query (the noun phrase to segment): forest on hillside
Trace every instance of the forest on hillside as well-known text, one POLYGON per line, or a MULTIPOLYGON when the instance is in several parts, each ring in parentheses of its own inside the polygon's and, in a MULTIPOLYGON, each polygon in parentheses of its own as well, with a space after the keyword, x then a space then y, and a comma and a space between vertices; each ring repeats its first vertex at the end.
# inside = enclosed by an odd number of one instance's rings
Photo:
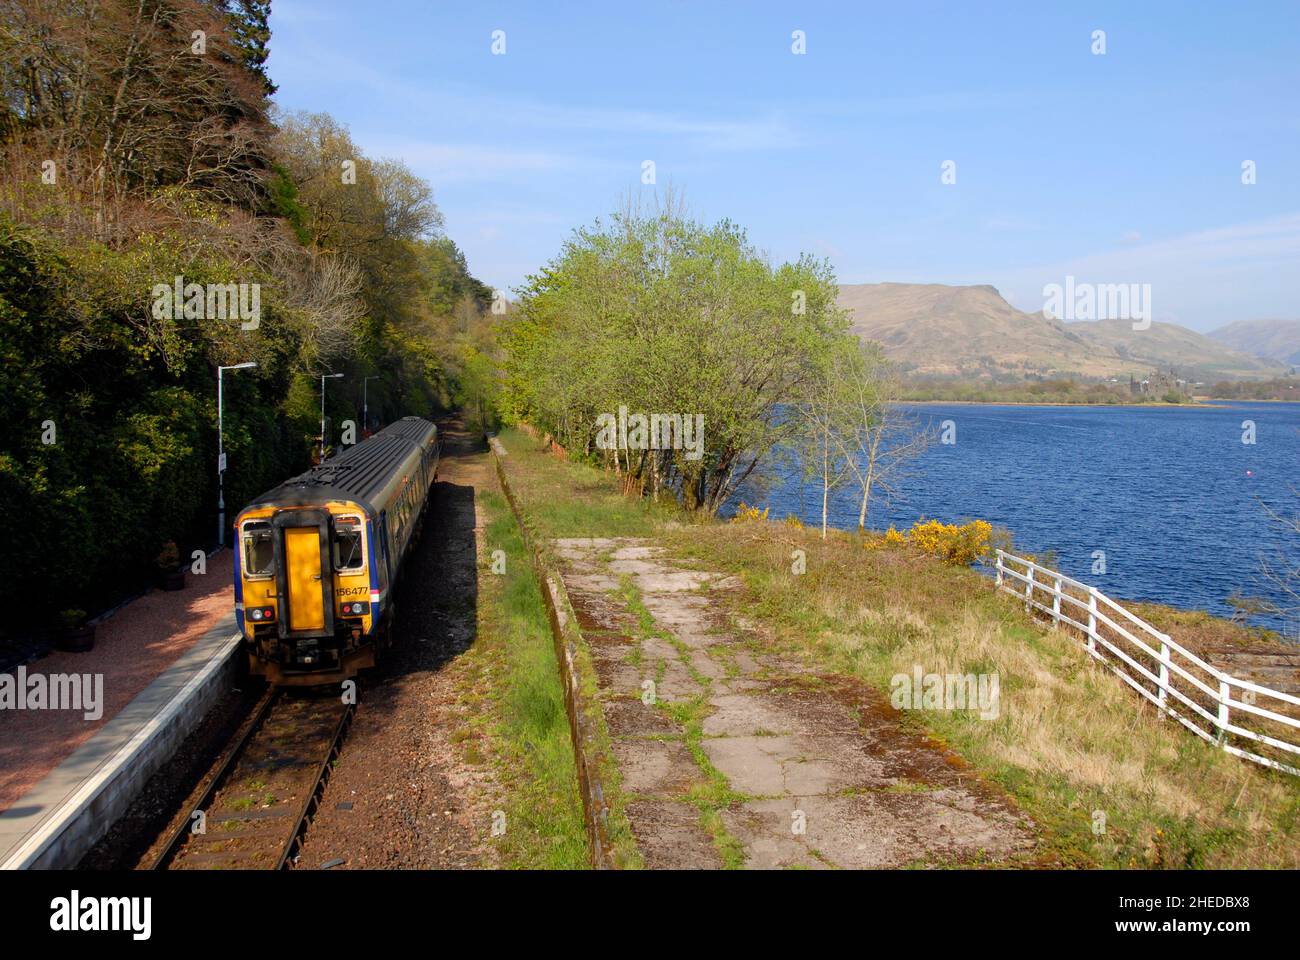
POLYGON ((364 377, 373 427, 411 413, 427 417, 465 402, 465 387, 488 368, 490 290, 471 275, 462 252, 446 234, 432 188, 399 161, 366 156, 342 126, 326 114, 282 115, 273 106, 274 85, 267 73, 269 0, 112 0, 91 4, 6 2, 0 37, 0 422, 0 518, 15 544, 4 552, 4 580, 43 624, 97 612, 148 582, 159 555, 174 543, 183 559, 217 539, 217 367, 252 362, 258 366, 224 374, 225 495, 228 519, 251 497, 310 465, 319 433, 321 373, 344 374, 326 389, 327 444, 338 444, 342 420, 360 421, 364 377))

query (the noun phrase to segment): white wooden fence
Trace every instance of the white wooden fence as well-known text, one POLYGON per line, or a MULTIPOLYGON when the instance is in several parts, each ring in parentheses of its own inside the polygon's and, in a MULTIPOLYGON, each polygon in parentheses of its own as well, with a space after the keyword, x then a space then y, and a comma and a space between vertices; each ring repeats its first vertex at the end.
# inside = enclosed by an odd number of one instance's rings
POLYGON ((1229 735, 1263 745, 1287 760, 1300 753, 1300 719, 1257 705, 1261 699, 1278 709, 1300 708, 1300 697, 1230 676, 1189 651, 1088 584, 1083 583, 1021 557, 997 550, 996 581, 999 588, 1023 599, 1027 610, 1035 609, 1082 632, 1088 654, 1110 667, 1119 677, 1162 710, 1203 739, 1232 754, 1300 777, 1298 767, 1230 743, 1229 735))

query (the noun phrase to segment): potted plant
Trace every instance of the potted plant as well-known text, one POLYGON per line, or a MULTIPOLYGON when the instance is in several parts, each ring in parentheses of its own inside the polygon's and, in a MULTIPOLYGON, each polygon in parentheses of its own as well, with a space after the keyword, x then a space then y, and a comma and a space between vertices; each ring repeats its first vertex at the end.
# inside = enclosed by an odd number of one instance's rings
POLYGON ((62 650, 74 652, 85 652, 93 649, 95 636, 95 626, 86 623, 86 611, 74 608, 61 611, 60 618, 61 627, 56 639, 56 646, 62 650))
POLYGON ((168 541, 163 547, 156 560, 159 578, 159 584, 164 590, 175 591, 185 589, 185 571, 180 562, 179 551, 174 541, 168 541))

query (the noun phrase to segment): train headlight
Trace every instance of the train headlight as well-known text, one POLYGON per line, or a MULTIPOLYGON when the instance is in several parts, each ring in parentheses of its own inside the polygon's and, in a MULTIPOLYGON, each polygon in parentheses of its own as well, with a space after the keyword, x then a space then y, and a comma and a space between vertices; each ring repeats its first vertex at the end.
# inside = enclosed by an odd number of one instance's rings
POLYGON ((346 616, 363 616, 369 613, 369 606, 368 602, 349 601, 343 603, 341 609, 342 614, 346 616))
POLYGON ((249 619, 256 622, 269 622, 275 620, 275 609, 272 607, 263 607, 261 608, 251 608, 249 611, 249 619))

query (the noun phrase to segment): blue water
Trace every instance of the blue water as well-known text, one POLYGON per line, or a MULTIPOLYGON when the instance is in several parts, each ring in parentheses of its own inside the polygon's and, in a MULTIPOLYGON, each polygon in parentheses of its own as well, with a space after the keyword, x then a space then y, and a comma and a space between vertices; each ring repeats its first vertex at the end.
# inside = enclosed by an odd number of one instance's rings
MULTIPOLYGON (((1259 572, 1260 557, 1281 555, 1294 568, 1300 555, 1300 539, 1269 518, 1263 504, 1288 517, 1300 512, 1300 403, 1241 403, 1195 408, 1098 407, 917 404, 906 409, 923 424, 956 423, 956 444, 935 444, 914 462, 915 476, 903 483, 903 497, 888 505, 873 499, 867 526, 906 528, 922 516, 955 523, 979 517, 1012 530, 1017 547, 1032 552, 1055 551, 1060 569, 1116 598, 1157 601, 1227 616, 1233 609, 1224 602, 1232 593, 1279 598, 1259 572), (1256 443, 1243 444, 1243 420, 1255 421, 1256 443), (1094 550, 1105 552, 1106 573, 1093 573, 1094 550)), ((735 498, 771 507, 772 518, 795 514, 807 523, 820 523, 820 483, 801 485, 796 469, 779 470, 765 490, 751 485, 735 498)), ((856 528, 859 501, 851 479, 832 494, 830 523, 841 528, 856 528)), ((1296 637, 1300 625, 1293 619, 1259 615, 1250 621, 1296 637)))

